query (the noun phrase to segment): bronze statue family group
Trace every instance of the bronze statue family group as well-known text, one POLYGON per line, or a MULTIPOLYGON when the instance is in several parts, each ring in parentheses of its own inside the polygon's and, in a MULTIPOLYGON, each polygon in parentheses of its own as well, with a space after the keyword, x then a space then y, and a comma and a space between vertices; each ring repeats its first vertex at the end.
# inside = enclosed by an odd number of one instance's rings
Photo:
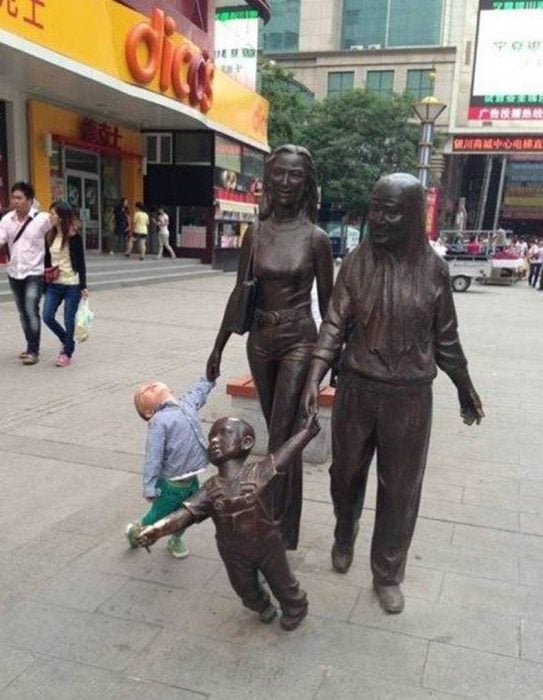
POLYGON ((271 622, 277 611, 261 582, 262 576, 280 605, 282 629, 295 629, 307 613, 307 598, 291 570, 285 550, 297 549, 302 508, 302 449, 319 431, 317 415, 320 383, 332 368, 339 373, 332 416, 332 459, 330 479, 335 525, 331 559, 334 570, 344 575, 351 567, 370 465, 375 454, 378 477, 376 511, 371 551, 373 586, 382 608, 388 613, 400 613, 405 605, 401 587, 418 512, 430 436, 432 412, 432 383, 439 367, 449 376, 457 389, 461 417, 466 424, 479 423, 483 415, 482 404, 473 386, 459 338, 447 266, 432 250, 425 235, 425 193, 418 179, 406 173, 387 174, 376 182, 369 207, 367 238, 344 259, 334 285, 334 264, 327 234, 317 226, 318 191, 315 166, 308 149, 288 144, 276 149, 267 160, 259 221, 244 237, 236 282, 207 365, 207 380, 219 378, 222 354, 232 332, 248 331, 247 358, 269 432, 269 455, 259 462, 245 462, 254 444, 254 429, 242 420, 227 417, 214 423, 209 434, 209 460, 219 471, 175 513, 139 531, 136 542, 144 546, 210 516, 215 522, 218 548, 232 585, 246 607, 258 612, 262 621, 271 622), (315 280, 323 323, 318 332, 311 313, 311 290, 315 280))

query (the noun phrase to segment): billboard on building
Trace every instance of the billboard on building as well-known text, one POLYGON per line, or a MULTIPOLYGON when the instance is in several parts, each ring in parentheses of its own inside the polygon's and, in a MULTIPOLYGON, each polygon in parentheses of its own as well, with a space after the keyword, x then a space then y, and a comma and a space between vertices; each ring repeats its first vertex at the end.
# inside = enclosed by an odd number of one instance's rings
POLYGON ((479 5, 477 36, 469 113, 469 119, 490 121, 511 120, 543 120, 543 0, 480 0, 479 5))
POLYGON ((251 90, 256 90, 257 64, 258 28, 259 17, 258 12, 245 6, 218 8, 216 12, 215 35, 215 63, 223 71, 251 90))

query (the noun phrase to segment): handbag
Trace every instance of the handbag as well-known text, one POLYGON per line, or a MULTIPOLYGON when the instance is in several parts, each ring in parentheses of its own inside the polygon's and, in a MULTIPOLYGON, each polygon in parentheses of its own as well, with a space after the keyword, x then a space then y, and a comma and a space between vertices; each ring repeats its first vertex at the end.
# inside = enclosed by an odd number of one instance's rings
POLYGON ((60 271, 59 266, 52 266, 44 269, 44 280, 47 285, 55 281, 59 277, 60 271))
POLYGON ((225 319, 224 330, 241 335, 243 335, 251 329, 253 323, 256 306, 257 287, 258 283, 254 275, 254 265, 258 224, 259 223, 255 222, 251 244, 251 248, 248 261, 243 280, 237 284, 230 296, 225 313, 225 319))

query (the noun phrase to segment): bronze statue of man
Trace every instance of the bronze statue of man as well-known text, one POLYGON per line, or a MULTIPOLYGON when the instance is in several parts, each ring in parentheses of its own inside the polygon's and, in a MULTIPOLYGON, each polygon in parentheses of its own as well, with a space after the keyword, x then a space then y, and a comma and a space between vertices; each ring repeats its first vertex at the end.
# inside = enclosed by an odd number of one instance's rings
POLYGON ((461 416, 466 424, 479 423, 484 414, 480 400, 471 382, 457 331, 457 323, 447 266, 430 248, 424 232, 425 197, 423 188, 413 175, 398 173, 380 178, 373 191, 369 214, 369 237, 345 259, 334 288, 328 311, 319 335, 302 400, 306 414, 317 410, 319 383, 342 351, 339 378, 332 418, 332 440, 331 491, 336 519, 332 561, 336 571, 345 573, 351 565, 370 463, 377 452, 378 487, 376 513, 371 552, 371 564, 375 591, 385 612, 400 613, 405 604, 400 587, 418 512, 430 434, 432 409, 432 383, 438 367, 448 374, 458 390, 461 416))

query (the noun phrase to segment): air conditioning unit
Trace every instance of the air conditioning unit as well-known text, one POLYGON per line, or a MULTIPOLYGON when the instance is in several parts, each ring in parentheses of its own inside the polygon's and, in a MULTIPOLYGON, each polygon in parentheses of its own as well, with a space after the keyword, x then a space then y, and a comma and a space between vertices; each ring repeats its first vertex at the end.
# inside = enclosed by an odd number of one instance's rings
POLYGON ((349 48, 349 50, 354 51, 364 50, 364 45, 351 45, 349 48))
POLYGON ((368 47, 369 50, 378 50, 382 49, 382 45, 379 43, 375 43, 377 44, 369 44, 368 47))

